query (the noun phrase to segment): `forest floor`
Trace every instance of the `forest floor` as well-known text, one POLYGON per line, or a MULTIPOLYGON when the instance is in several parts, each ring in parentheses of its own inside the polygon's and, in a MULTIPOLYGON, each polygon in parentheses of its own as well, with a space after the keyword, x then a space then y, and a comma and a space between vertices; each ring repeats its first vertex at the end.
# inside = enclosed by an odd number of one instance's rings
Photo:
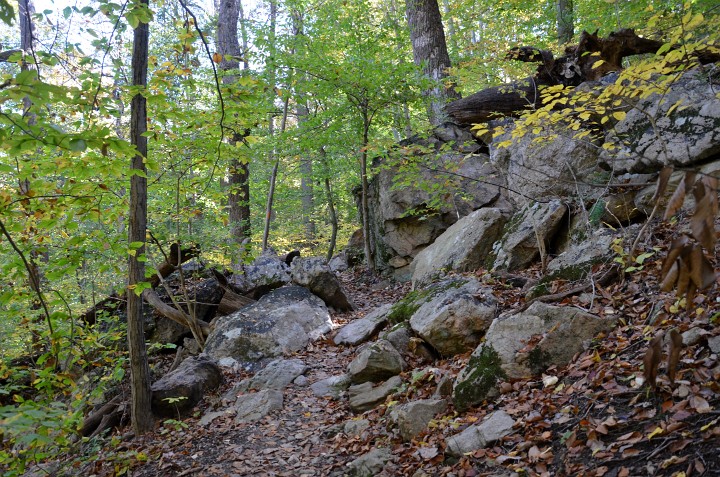
MULTIPOLYGON (((470 353, 429 363, 413 362, 402 376, 409 386, 377 408, 360 415, 352 414, 345 399, 316 398, 308 386, 292 385, 284 390, 284 408, 252 424, 234 424, 232 416, 217 418, 207 428, 199 425, 199 418, 206 409, 223 409, 222 396, 247 375, 226 373, 224 387, 201 403, 194 418, 159 423, 155 431, 140 438, 126 438, 112 449, 102 451, 93 469, 84 469, 85 475, 114 475, 118 468, 117 453, 136 456, 128 475, 138 477, 190 476, 346 476, 348 463, 376 447, 391 448, 393 457, 379 476, 607 476, 720 476, 720 361, 717 353, 712 353, 708 342, 720 339, 718 286, 696 299, 693 314, 677 309, 674 295, 657 292, 662 252, 648 259, 640 269, 605 288, 598 286, 592 296, 580 295, 564 299, 562 305, 577 306, 602 316, 619 315, 619 325, 564 368, 546 370, 542 377, 500 384, 501 396, 467 412, 458 415, 451 406, 431 423, 430 429, 406 443, 382 416, 392 404, 431 397, 439 375, 455 376, 468 360, 470 353), (644 357, 649 339, 659 330, 674 328, 681 332, 696 328, 697 340, 683 348, 675 384, 671 385, 662 366, 656 393, 641 384, 644 357), (444 454, 445 440, 500 408, 517 420, 512 434, 489 446, 458 458, 444 454), (358 435, 346 435, 339 426, 348 420, 367 419, 370 425, 358 435), (413 373, 413 368, 429 368, 425 374, 413 373)), ((395 302, 407 292, 409 286, 380 281, 358 271, 347 271, 341 276, 347 291, 359 308, 355 312, 332 315, 338 327, 367 313, 377 305, 395 302)), ((344 372, 357 350, 335 346, 329 336, 295 355, 310 367, 306 375, 309 383, 344 372)), ((492 285, 504 311, 518 307, 525 301, 520 290, 484 275, 487 283, 492 285)), ((661 230, 646 248, 669 242, 661 230)), ((572 285, 557 281, 554 292, 572 285)), ((538 269, 526 273, 539 276, 538 269)))

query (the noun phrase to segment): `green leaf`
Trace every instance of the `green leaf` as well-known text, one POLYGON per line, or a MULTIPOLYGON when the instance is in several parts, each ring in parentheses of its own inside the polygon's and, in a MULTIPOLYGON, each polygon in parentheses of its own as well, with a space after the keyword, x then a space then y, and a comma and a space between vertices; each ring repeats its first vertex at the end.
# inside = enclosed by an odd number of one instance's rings
POLYGON ((71 139, 69 142, 69 149, 74 152, 81 152, 86 150, 87 146, 86 142, 82 139, 77 138, 75 139, 71 139))
POLYGON ((7 25, 12 26, 14 20, 15 14, 13 7, 5 0, 0 0, 0 20, 7 24, 7 25))

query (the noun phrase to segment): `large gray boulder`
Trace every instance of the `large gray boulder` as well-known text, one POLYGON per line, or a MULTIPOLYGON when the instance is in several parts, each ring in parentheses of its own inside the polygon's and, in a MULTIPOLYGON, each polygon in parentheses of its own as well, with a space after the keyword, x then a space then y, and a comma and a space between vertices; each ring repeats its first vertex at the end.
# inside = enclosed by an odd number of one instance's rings
POLYGON ((388 321, 387 316, 392 306, 391 304, 385 304, 376 308, 364 317, 355 320, 342 327, 336 334, 333 339, 335 345, 350 345, 355 346, 369 339, 383 327, 388 321))
POLYGON ((483 208, 473 212, 457 221, 438 237, 435 242, 416 255, 414 262, 415 268, 412 277, 413 287, 423 286, 431 282, 436 276, 444 271, 465 271, 474 270, 486 264, 487 256, 492 249, 494 242, 499 238, 507 217, 502 210, 495 208, 483 208))
POLYGON ((464 410, 498 394, 497 385, 503 379, 518 379, 536 375, 553 365, 562 366, 570 362, 574 355, 584 349, 588 341, 599 333, 613 327, 616 318, 602 318, 572 307, 561 307, 548 305, 541 302, 535 302, 526 310, 519 313, 500 316, 493 321, 485 336, 485 340, 471 355, 469 362, 457 376, 453 390, 453 402, 458 410, 464 410))
POLYGON ((302 350, 312 341, 331 331, 332 323, 327 308, 321 299, 317 297, 304 288, 296 286, 279 288, 264 296, 258 301, 230 315, 219 318, 214 329, 206 341, 205 353, 214 358, 222 365, 240 365, 247 368, 256 369, 260 362, 302 350))
POLYGON ((272 248, 268 248, 250 264, 243 265, 242 270, 228 278, 228 283, 235 293, 249 296, 254 299, 258 299, 262 296, 273 290, 291 282, 290 270, 286 263, 282 260, 272 248))
POLYGON ((181 363, 178 368, 164 376, 151 386, 152 396, 152 410, 156 415, 166 417, 175 417, 189 413, 205 394, 218 388, 223 380, 221 371, 217 364, 207 356, 189 357, 181 363))
POLYGON ((370 381, 373 382, 378 382, 399 374, 405 368, 405 363, 398 350, 396 350, 390 342, 381 339, 367 346, 360 351, 357 356, 348 366, 348 373, 353 383, 357 384, 370 381))
MULTIPOLYGON (((686 167, 701 163, 720 153, 720 99, 717 95, 717 83, 720 76, 720 69, 715 65, 710 65, 685 72, 675 81, 658 89, 647 97, 639 97, 637 102, 606 136, 606 143, 617 145, 614 149, 602 150, 601 159, 616 172, 624 171, 639 172, 655 171, 666 165, 686 167)), ((663 78, 655 78, 654 86, 662 82, 663 78)))
POLYGON ((449 153, 440 155, 432 152, 416 160, 424 166, 413 172, 415 178, 411 187, 395 186, 395 179, 402 179, 394 167, 380 168, 370 182, 368 195, 370 227, 377 244, 376 263, 378 269, 391 271, 404 276, 409 275, 408 265, 419 252, 430 244, 460 217, 482 207, 509 205, 502 189, 503 180, 494 166, 488 163, 488 156, 481 154, 471 154, 449 153), (452 171, 452 176, 437 173, 438 169, 452 171), (447 179, 452 179, 453 183, 448 186, 447 179), (428 187, 417 187, 420 182, 428 187), (411 214, 412 209, 418 213, 411 214))
POLYGON ((510 379, 530 377, 538 374, 551 366, 563 366, 570 362, 574 355, 584 349, 586 342, 602 331, 606 331, 615 324, 617 318, 602 318, 573 307, 555 306, 536 301, 526 310, 519 313, 499 316, 491 325, 481 347, 490 347, 497 352, 502 362, 501 367, 510 379))
POLYGON ((493 268, 513 271, 529 266, 540 254, 540 247, 547 249, 567 211, 567 207, 557 198, 544 203, 534 202, 523 209, 509 220, 503 231, 503 235, 497 244, 494 251, 496 256, 493 268))
POLYGON ((355 308, 347 296, 337 277, 328 265, 325 259, 321 257, 316 257, 304 258, 298 257, 293 260, 291 264, 291 274, 293 282, 298 285, 308 288, 311 292, 323 299, 327 306, 331 307, 339 311, 347 311, 355 308))
POLYGON ((478 344, 495 317, 497 312, 497 302, 490 289, 485 287, 475 278, 459 278, 439 282, 419 292, 425 295, 422 304, 413 312, 409 322, 412 330, 443 356, 450 356, 474 349, 478 344))

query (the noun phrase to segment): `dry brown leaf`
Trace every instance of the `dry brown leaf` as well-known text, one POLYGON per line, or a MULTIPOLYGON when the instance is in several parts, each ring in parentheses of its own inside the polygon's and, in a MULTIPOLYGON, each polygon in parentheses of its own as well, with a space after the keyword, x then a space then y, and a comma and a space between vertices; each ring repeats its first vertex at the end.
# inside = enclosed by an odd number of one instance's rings
POLYGON ((676 214, 683 204, 687 193, 691 187, 695 177, 695 173, 687 172, 682 181, 681 180, 668 202, 664 216, 664 220, 667 220, 676 214), (689 181, 691 173, 693 175, 689 181))
POLYGON ((651 388, 655 389, 657 385, 656 382, 658 367, 662 357, 662 346, 663 333, 660 332, 651 340, 643 360, 644 366, 644 375, 645 381, 651 388))
POLYGON ((656 190, 651 200, 651 203, 654 203, 660 199, 665 194, 669 180, 674 170, 674 168, 670 166, 665 166, 660 172, 657 181, 657 185, 656 190))
POLYGON ((676 370, 679 359, 680 353, 682 351, 683 343, 682 336, 676 329, 672 329, 669 334, 670 340, 670 345, 667 366, 667 372, 671 384, 674 384, 676 374, 676 370))
POLYGON ((706 193, 696 204, 696 209, 690 219, 690 227, 693 237, 708 250, 714 250, 716 239, 714 224, 715 215, 712 215, 712 197, 706 193))

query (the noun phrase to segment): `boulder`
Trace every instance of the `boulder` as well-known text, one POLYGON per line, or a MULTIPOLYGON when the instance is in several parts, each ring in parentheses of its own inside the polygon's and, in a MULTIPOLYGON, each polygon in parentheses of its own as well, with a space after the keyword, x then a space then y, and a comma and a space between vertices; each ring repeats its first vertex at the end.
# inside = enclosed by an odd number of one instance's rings
MULTIPOLYGON (((720 72, 717 66, 706 66, 685 72, 676 81, 645 97, 639 97, 637 103, 626 114, 606 135, 605 143, 617 145, 614 149, 604 149, 600 156, 609 168, 617 172, 653 172, 665 165, 688 167, 701 163, 720 153, 720 100, 717 96, 717 82, 720 72)), ((653 80, 662 82, 661 77, 653 80)))
POLYGON ((393 305, 385 304, 376 308, 364 317, 353 321, 340 328, 334 337, 333 340, 336 345, 350 345, 355 346, 369 339, 383 327, 387 322, 387 315, 393 305))
MULTIPOLYGON (((512 138, 513 126, 507 126, 505 133, 495 138, 490 145, 490 160, 498 169, 506 172, 509 195, 518 208, 525 207, 529 201, 544 199, 550 197, 593 197, 598 191, 591 184, 595 183, 594 177, 602 173, 598 166, 598 147, 586 141, 572 139, 579 132, 567 130, 548 131, 544 134, 553 140, 539 140, 538 135, 526 134, 519 138, 512 138)), ((562 127, 548 125, 548 127, 562 127)))
MULTIPOLYGON (((602 228, 597 228, 590 236, 582 235, 582 240, 576 240, 570 243, 563 252, 549 262, 547 268, 547 278, 543 280, 563 279, 573 281, 586 277, 595 264, 610 262, 614 258, 615 254, 611 247, 615 235, 610 229, 602 228)), ((576 233, 572 229, 571 234, 576 233)))
POLYGON ((452 436, 446 439, 446 452, 451 455, 458 456, 486 447, 487 445, 499 440, 508 435, 512 432, 512 428, 515 422, 513 418, 503 411, 499 410, 494 412, 489 415, 479 424, 471 425, 460 433, 452 436))
POLYGON ((355 309, 353 305, 348 298, 335 274, 331 270, 324 258, 320 257, 302 258, 298 257, 293 260, 291 264, 291 274, 293 282, 298 285, 308 288, 311 292, 323 299, 327 306, 331 307, 339 311, 347 311, 355 309))
POLYGON ((152 410, 156 415, 166 417, 175 417, 186 415, 202 398, 205 394, 218 388, 223 380, 221 370, 215 362, 204 354, 200 356, 188 358, 181 363, 178 368, 164 376, 159 380, 152 384, 151 388, 152 394, 152 410))
POLYGON ((519 313, 500 316, 492 323, 480 348, 489 346, 498 353, 503 371, 512 379, 530 377, 538 374, 550 366, 563 366, 570 362, 574 355, 584 349, 584 343, 603 331, 610 329, 616 323, 616 318, 602 318, 573 307, 552 306, 541 302, 535 302, 526 310, 519 313))
POLYGON ((253 393, 243 394, 239 396, 233 406, 235 410, 235 422, 239 424, 256 422, 275 410, 279 410, 283 408, 283 395, 282 391, 274 389, 266 389, 253 393))
POLYGON ((352 382, 356 384, 367 382, 378 382, 401 373, 405 366, 405 363, 399 352, 394 348, 390 342, 381 339, 367 346, 360 351, 357 356, 348 366, 348 373, 352 382))
POLYGON ((376 448, 348 463, 345 475, 352 477, 374 477, 380 475, 383 468, 392 457, 392 453, 390 449, 386 448, 376 448))
POLYGON ((272 248, 268 248, 250 264, 242 266, 242 271, 231 276, 228 280, 228 284, 233 291, 241 295, 245 295, 257 300, 262 296, 273 290, 291 282, 290 268, 277 254, 272 248))
POLYGON ((498 395, 497 385, 500 380, 505 378, 506 374, 501 367, 502 363, 498 354, 492 347, 480 345, 472 354, 468 363, 458 375, 453 386, 452 395, 453 404, 458 411, 463 412, 472 406, 480 404, 486 399, 492 398, 498 395))
POLYGON ((524 268, 531 264, 540 255, 540 243, 547 250, 561 223, 567 211, 567 207, 558 199, 554 199, 545 203, 535 202, 522 210, 510 219, 503 230, 502 237, 494 247, 495 260, 493 266, 495 270, 499 269, 512 271, 524 268))
POLYGON ((338 273, 346 270, 351 267, 348 262, 347 252, 343 250, 343 251, 332 257, 328 263, 328 266, 332 272, 338 273))
POLYGON ((348 388, 349 402, 349 406, 352 411, 357 413, 369 410, 384 402, 387 397, 398 389, 402 384, 402 379, 398 376, 394 376, 374 388, 371 382, 365 382, 361 384, 353 385, 348 388))
POLYGON ((395 167, 378 168, 378 172, 370 181, 368 198, 370 227, 377 244, 376 265, 379 270, 408 275, 407 265, 423 249, 430 244, 451 225, 460 218, 479 208, 503 204, 508 205, 502 191, 503 179, 496 169, 488 162, 488 156, 481 154, 463 154, 455 152, 438 155, 433 151, 412 163, 424 165, 406 173, 414 176, 412 187, 397 187, 394 182, 404 180, 395 167), (452 171, 453 175, 438 174, 438 170, 452 171), (429 187, 418 187, 417 183, 426 183, 429 187), (393 260, 394 267, 389 262, 396 257, 400 258, 393 260))
POLYGON ((492 249, 494 243, 500 236, 506 217, 500 209, 494 208, 484 208, 475 211, 460 219, 446 230, 429 246, 416 255, 414 262, 415 266, 412 278, 413 287, 423 286, 427 284, 440 273, 444 271, 467 271, 474 270, 484 265, 488 254, 492 249))
POLYGON ((227 366, 240 365, 247 368, 256 369, 260 362, 299 351, 312 341, 331 331, 332 324, 327 308, 321 299, 317 297, 304 288, 296 286, 289 286, 274 291, 264 296, 258 301, 230 315, 219 318, 214 329, 208 337, 206 342, 205 353, 227 366))
POLYGON ((305 373, 308 369, 304 362, 298 359, 278 359, 269 363, 252 377, 242 382, 238 388, 239 391, 270 389, 282 390, 295 380, 298 377, 305 373))
POLYGON ((439 353, 444 356, 450 356, 472 350, 476 347, 497 314, 497 302, 489 288, 483 287, 479 281, 473 278, 464 279, 459 278, 438 282, 420 292, 423 301, 412 314, 409 322, 413 331, 427 342, 439 353))
POLYGON ((447 402, 443 399, 424 399, 395 406, 391 409, 389 417, 390 421, 397 426, 404 441, 408 442, 425 430, 430 422, 437 414, 445 412, 447 408, 447 402))
POLYGON ((411 340, 414 336, 409 328, 407 323, 402 323, 404 324, 397 325, 390 330, 381 334, 382 339, 389 341, 401 354, 403 356, 407 356, 412 354, 410 347, 411 347, 411 340))
POLYGON ((335 399, 339 399, 345 392, 351 384, 350 376, 345 374, 333 376, 317 381, 309 386, 315 396, 322 397, 326 396, 335 399))

